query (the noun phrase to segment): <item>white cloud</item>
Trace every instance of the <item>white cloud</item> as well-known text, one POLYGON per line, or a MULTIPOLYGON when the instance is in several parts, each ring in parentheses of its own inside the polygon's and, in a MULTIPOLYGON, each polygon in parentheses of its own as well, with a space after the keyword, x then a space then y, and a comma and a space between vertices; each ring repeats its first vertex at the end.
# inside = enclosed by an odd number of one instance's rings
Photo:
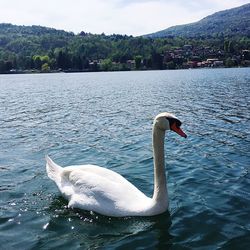
POLYGON ((110 34, 114 33, 140 35, 157 31, 175 25, 196 21, 208 15, 218 11, 242 5, 249 2, 245 0, 187 0, 124 0, 93 0, 89 1, 85 0, 45 0, 41 1, 29 0, 0 0, 0 22, 7 22, 17 24, 30 25, 34 24, 57 28, 75 32, 84 31, 94 33, 103 33, 110 34))

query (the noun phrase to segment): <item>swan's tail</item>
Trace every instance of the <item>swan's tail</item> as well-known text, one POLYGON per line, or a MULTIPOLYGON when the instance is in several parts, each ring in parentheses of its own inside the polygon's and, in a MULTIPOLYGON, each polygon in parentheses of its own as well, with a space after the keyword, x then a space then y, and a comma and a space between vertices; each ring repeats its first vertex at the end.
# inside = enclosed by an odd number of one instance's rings
POLYGON ((46 170, 49 178, 56 182, 57 184, 61 179, 61 174, 63 170, 63 168, 58 165, 54 162, 52 160, 49 156, 46 156, 46 170))

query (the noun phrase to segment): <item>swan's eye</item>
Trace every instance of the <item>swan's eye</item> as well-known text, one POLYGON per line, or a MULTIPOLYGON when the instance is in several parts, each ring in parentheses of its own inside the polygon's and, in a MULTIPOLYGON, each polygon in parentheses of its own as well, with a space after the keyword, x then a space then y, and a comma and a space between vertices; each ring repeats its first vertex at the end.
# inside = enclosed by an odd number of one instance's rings
POLYGON ((179 128, 180 128, 181 124, 182 124, 181 121, 175 118, 171 118, 167 117, 165 118, 169 121, 170 129, 175 122, 176 127, 179 128))
POLYGON ((181 121, 180 122, 177 118, 176 121, 176 127, 179 128, 180 128, 181 124, 182 124, 181 121))

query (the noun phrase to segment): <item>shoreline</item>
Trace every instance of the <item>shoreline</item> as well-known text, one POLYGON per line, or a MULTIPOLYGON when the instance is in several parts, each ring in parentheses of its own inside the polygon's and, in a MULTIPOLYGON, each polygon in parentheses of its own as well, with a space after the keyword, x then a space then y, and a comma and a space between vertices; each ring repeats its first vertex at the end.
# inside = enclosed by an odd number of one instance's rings
POLYGON ((9 75, 28 74, 44 74, 63 73, 89 73, 108 72, 130 72, 149 71, 166 71, 186 70, 190 70, 209 69, 220 69, 225 68, 223 69, 238 68, 250 68, 250 66, 238 66, 234 67, 202 67, 188 68, 168 69, 151 69, 127 70, 113 70, 109 71, 99 70, 95 71, 91 70, 54 70, 48 71, 28 70, 21 70, 5 72, 1 72, 0 75, 9 75))

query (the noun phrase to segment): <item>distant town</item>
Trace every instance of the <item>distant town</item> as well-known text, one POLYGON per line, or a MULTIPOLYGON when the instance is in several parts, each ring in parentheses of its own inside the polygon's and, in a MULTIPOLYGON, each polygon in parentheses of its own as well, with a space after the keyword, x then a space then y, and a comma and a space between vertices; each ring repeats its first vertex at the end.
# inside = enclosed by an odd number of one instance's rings
POLYGON ((168 63, 173 61, 177 66, 179 68, 190 68, 213 67, 225 67, 244 66, 242 67, 250 66, 250 50, 242 50, 240 54, 236 55, 232 55, 231 57, 226 57, 230 52, 230 48, 226 51, 218 49, 214 49, 208 46, 206 47, 194 47, 191 45, 184 45, 183 47, 168 51, 164 55, 164 63, 168 64, 168 63))

